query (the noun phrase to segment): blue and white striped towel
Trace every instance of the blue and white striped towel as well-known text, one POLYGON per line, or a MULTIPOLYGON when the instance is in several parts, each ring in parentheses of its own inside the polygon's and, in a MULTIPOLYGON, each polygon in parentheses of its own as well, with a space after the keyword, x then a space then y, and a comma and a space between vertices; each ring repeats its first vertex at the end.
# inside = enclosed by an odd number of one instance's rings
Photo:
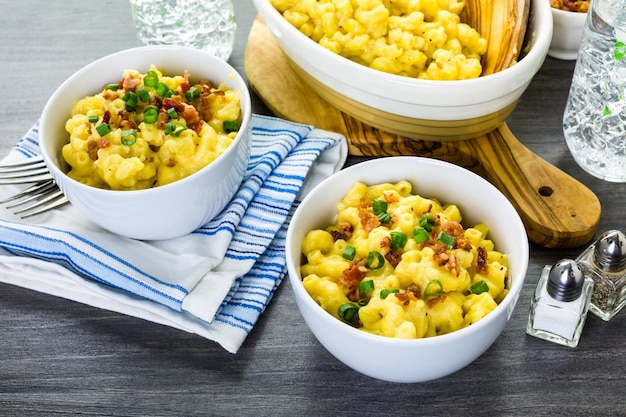
MULTIPOLYGON (((284 246, 288 222, 297 204, 308 190, 343 166, 347 153, 346 141, 341 135, 270 117, 254 115, 252 122, 252 145, 250 162, 242 185, 229 205, 218 217, 189 235, 166 241, 144 242, 121 237, 103 230, 84 217, 72 205, 26 220, 17 219, 8 209, 0 208, 0 281, 32 289, 186 330, 216 341, 233 354, 237 351, 269 302, 285 274, 284 246)), ((12 160, 38 154, 36 123, 4 160, 12 160)), ((17 186, 0 186, 0 198, 16 192, 17 186)))

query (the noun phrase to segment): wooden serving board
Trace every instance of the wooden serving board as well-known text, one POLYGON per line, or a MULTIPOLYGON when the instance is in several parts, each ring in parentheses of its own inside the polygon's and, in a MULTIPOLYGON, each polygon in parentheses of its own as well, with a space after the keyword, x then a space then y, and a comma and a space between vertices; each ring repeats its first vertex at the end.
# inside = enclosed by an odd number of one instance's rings
POLYGON ((245 70, 250 86, 276 116, 296 122, 314 125, 319 128, 342 134, 346 137, 351 155, 379 156, 415 155, 447 161, 467 168, 484 177, 505 194, 517 210, 524 223, 530 240, 539 245, 550 248, 573 248, 587 244, 595 235, 601 212, 601 206, 595 194, 582 184, 535 154, 523 145, 504 124, 491 133, 470 140, 447 142, 433 142, 403 138, 369 126, 343 113, 321 98, 304 83, 294 71, 270 31, 258 17, 251 28, 245 56, 245 70))

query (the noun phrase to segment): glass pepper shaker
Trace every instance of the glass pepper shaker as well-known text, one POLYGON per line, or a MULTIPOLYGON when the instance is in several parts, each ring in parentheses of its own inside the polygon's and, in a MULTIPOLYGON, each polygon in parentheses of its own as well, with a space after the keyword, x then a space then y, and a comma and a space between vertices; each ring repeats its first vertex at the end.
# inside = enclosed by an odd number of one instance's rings
POLYGON ((576 259, 586 276, 592 278, 595 284, 590 307, 591 312, 607 322, 618 313, 626 304, 626 238, 620 230, 609 230, 600 235, 598 239, 582 252, 580 256, 576 259))
POLYGON ((575 261, 568 259, 563 259, 552 265, 545 266, 538 282, 531 304, 529 317, 526 330, 527 334, 542 339, 570 347, 577 347, 588 311, 594 283, 592 279, 586 277, 580 267, 575 261))

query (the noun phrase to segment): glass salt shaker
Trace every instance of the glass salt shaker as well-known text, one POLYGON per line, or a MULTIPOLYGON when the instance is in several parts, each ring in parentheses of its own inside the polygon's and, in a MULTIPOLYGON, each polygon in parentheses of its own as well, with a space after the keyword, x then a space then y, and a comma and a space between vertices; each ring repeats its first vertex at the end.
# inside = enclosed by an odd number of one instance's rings
POLYGON ((564 134, 568 148, 576 162, 590 174, 607 181, 618 182, 626 182, 626 149, 623 138, 626 134, 626 99, 626 21, 626 0, 592 0, 590 4, 588 13, 563 119, 564 134))
POLYGON ((563 259, 552 265, 545 266, 538 282, 531 304, 529 317, 526 330, 529 335, 570 347, 577 347, 588 311, 594 283, 592 279, 586 277, 580 267, 575 261, 568 259, 563 259))
POLYGON ((610 230, 605 232, 593 243, 581 253, 577 260, 585 275, 593 279, 595 284, 590 307, 591 312, 607 322, 618 313, 626 304, 626 238, 622 232, 617 230, 610 230))

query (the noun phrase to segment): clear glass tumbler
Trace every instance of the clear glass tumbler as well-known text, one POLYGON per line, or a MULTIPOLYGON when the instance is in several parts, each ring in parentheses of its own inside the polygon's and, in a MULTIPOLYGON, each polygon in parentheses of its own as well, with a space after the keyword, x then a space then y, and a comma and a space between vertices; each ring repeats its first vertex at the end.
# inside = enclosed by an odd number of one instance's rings
POLYGON ((576 162, 589 173, 602 179, 613 182, 626 182, 626 0, 592 0, 589 9, 563 120, 564 133, 567 144, 576 162))
POLYGON ((139 41, 145 45, 178 45, 191 47, 205 51, 226 61, 231 55, 234 43, 236 27, 233 5, 231 0, 130 0, 133 20, 135 24, 139 41))

